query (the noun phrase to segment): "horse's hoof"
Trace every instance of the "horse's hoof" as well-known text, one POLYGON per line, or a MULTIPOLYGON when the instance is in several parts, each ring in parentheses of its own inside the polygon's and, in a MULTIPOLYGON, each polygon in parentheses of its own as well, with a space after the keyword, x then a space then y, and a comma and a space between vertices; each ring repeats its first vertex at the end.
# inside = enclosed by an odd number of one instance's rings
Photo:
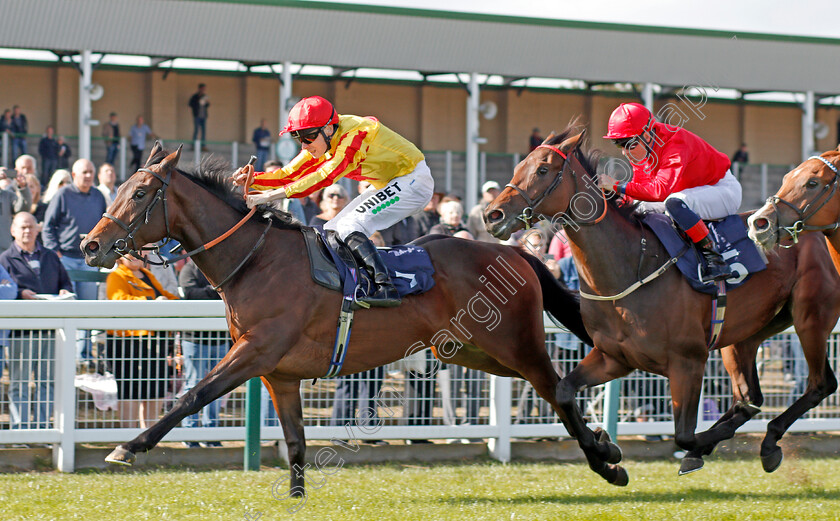
POLYGON ((773 451, 766 455, 762 455, 761 458, 762 464, 764 469, 766 473, 771 473, 778 469, 782 462, 783 458, 783 453, 781 448, 777 447, 773 451))
POLYGON ((127 466, 131 466, 136 458, 134 453, 120 446, 119 446, 111 452, 104 460, 108 463, 117 464, 127 466))
POLYGON ((623 467, 615 465, 616 474, 614 478, 610 483, 616 486, 627 486, 629 482, 629 477, 627 471, 623 467))
POLYGON ((704 460, 701 458, 690 457, 686 456, 688 457, 683 458, 680 468, 679 473, 680 476, 692 473, 698 471, 702 469, 704 465, 704 460))
POLYGON ((622 460, 623 456, 621 448, 617 445, 608 441, 609 455, 606 462, 612 464, 617 464, 622 460))

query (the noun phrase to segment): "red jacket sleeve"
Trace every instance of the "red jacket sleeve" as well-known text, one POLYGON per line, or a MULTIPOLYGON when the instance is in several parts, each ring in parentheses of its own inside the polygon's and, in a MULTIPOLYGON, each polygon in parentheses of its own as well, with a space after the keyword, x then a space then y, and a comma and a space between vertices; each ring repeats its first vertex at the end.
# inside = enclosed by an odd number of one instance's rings
POLYGON ((674 192, 679 180, 685 169, 682 159, 679 154, 673 153, 667 157, 658 158, 659 164, 654 167, 654 171, 646 178, 630 181, 625 188, 625 194, 635 199, 643 201, 656 202, 664 201, 666 197, 674 192))

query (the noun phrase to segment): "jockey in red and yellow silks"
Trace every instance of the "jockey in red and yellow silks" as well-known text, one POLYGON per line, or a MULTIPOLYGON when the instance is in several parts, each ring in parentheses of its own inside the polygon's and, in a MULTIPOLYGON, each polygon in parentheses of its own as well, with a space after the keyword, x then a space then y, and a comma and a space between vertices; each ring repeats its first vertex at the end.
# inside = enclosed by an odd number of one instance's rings
POLYGON ((342 177, 369 182, 378 190, 383 189, 391 180, 411 173, 424 158, 422 152, 409 142, 374 118, 366 118, 350 115, 340 115, 338 129, 329 154, 316 158, 304 150, 285 167, 269 173, 256 173, 252 189, 267 190, 284 187, 288 198, 303 197, 332 184, 342 177))
MULTIPOLYGON (((375 232, 389 227, 424 208, 433 195, 433 179, 421 151, 410 142, 374 118, 338 114, 330 102, 318 96, 301 99, 290 112, 289 123, 280 134, 288 132, 301 143, 302 151, 286 166, 271 173, 257 172, 250 188, 264 193, 248 196, 248 205, 252 206, 276 199, 302 197, 331 185, 343 177, 370 182, 371 187, 349 203, 338 215, 324 225, 324 229, 334 231, 340 240, 344 241, 362 266, 366 267, 376 285, 375 290, 360 300, 373 306, 390 307, 400 304, 400 298, 376 249, 367 238, 375 232)), ((247 166, 234 173, 234 182, 244 184, 252 166, 247 166)))
POLYGON ((702 219, 720 219, 737 212, 741 202, 741 186, 730 171, 730 159, 698 136, 682 128, 656 122, 648 109, 637 103, 620 104, 610 117, 606 139, 611 139, 622 151, 633 167, 633 179, 623 183, 606 175, 599 176, 599 187, 643 201, 665 202, 666 213, 701 249, 708 265, 703 280, 719 280, 727 278, 730 274, 725 262, 716 248, 702 219))

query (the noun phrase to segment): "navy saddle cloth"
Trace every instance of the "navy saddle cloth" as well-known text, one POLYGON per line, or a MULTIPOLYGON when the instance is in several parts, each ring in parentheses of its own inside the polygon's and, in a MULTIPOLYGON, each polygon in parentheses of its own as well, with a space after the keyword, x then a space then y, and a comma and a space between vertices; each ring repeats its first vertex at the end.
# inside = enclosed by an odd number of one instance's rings
MULTIPOLYGON (((766 270, 766 261, 753 242, 748 236, 746 227, 739 215, 731 215, 722 220, 714 221, 705 221, 712 237, 731 270, 736 274, 726 280, 727 291, 736 288, 749 279, 751 274, 766 270)), ((675 228, 670 217, 660 213, 648 213, 641 220, 658 238, 672 257, 680 257, 676 265, 695 291, 711 294, 717 293, 715 283, 705 283, 701 282, 702 264, 702 256, 688 239, 675 228)))
MULTIPOLYGON (((331 231, 327 237, 321 229, 303 226, 302 230, 309 257, 312 277, 315 282, 329 289, 340 291, 347 296, 353 295, 349 290, 359 284, 366 292, 373 285, 365 268, 360 270, 353 256, 345 246, 339 246, 331 231)), ((378 248, 381 257, 388 268, 389 274, 400 296, 424 293, 434 286, 434 269, 427 251, 420 247, 412 245, 402 245, 388 248, 378 248)))

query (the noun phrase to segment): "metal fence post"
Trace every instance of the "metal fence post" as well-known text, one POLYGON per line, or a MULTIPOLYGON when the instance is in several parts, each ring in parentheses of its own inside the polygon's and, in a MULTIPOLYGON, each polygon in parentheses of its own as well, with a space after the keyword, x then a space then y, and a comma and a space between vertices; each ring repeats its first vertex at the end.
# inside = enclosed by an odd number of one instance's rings
POLYGON ((452 151, 448 149, 445 153, 445 189, 447 193, 451 193, 452 189, 452 151))
POLYGON ((194 161, 196 166, 199 166, 201 162, 201 140, 197 139, 194 142, 194 161))
POLYGON ((73 321, 65 321, 63 328, 55 331, 55 382, 54 393, 55 399, 54 420, 60 435, 60 442, 53 450, 53 465, 61 472, 74 472, 75 454, 76 390, 74 383, 75 376, 76 326, 73 321))
POLYGON ((252 378, 247 382, 246 399, 246 432, 244 462, 244 470, 260 470, 260 413, 261 395, 260 391, 261 381, 259 378, 252 378))
POLYGON ((231 164, 233 165, 237 165, 239 164, 238 157, 238 142, 235 141, 231 143, 231 164))
POLYGON ((10 153, 10 141, 8 132, 2 132, 2 143, 3 165, 7 168, 12 168, 10 153))
POLYGON ((760 173, 761 171, 761 201, 765 201, 768 197, 768 166, 766 163, 762 163, 760 173))
POLYGON ((511 421, 512 399, 512 386, 510 377, 491 375, 490 380, 490 413, 489 424, 496 427, 496 437, 488 438, 488 447, 491 455, 494 459, 504 462, 509 462, 511 458, 511 421))
POLYGON ((487 179, 487 152, 481 152, 479 156, 479 187, 483 186, 487 179))
POLYGON ((119 163, 119 167, 120 179, 123 183, 127 178, 127 150, 128 142, 125 136, 121 136, 120 139, 119 163))
POLYGON ((620 396, 620 378, 606 383, 604 406, 604 429, 614 441, 617 437, 617 428, 618 412, 620 396))

